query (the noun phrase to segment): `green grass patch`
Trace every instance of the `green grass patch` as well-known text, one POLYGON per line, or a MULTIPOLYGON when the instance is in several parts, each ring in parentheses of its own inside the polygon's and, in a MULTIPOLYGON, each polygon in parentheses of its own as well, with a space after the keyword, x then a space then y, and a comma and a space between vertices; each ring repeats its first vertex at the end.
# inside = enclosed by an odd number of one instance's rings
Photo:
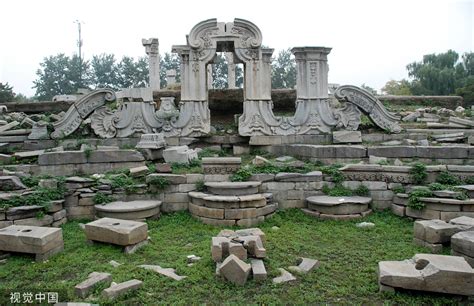
POLYGON ((103 244, 88 245, 84 234, 76 222, 70 222, 63 226, 65 251, 42 263, 33 262, 32 257, 27 255, 16 255, 9 258, 6 264, 0 266, 0 292, 16 291, 25 288, 43 290, 49 288, 65 292, 67 300, 71 301, 110 304, 100 298, 100 289, 95 290, 91 296, 82 300, 74 296, 74 286, 86 279, 88 274, 95 271, 112 273, 113 282, 123 282, 134 278, 144 281, 143 287, 136 292, 119 298, 112 303, 117 305, 196 304, 229 304, 246 305, 250 304, 285 305, 344 304, 380 304, 441 305, 458 304, 464 300, 458 297, 430 293, 416 292, 379 293, 377 281, 377 264, 383 260, 403 260, 428 250, 413 244, 413 222, 393 215, 388 212, 376 212, 362 220, 377 224, 373 229, 359 229, 355 225, 358 221, 340 221, 318 220, 305 215, 300 210, 292 209, 279 213, 259 226, 266 234, 266 248, 268 257, 264 261, 270 278, 260 284, 250 279, 245 286, 237 287, 215 277, 215 263, 211 260, 210 247, 211 237, 216 235, 222 229, 200 223, 187 212, 163 215, 160 220, 148 221, 151 243, 134 254, 125 255, 119 247, 103 244), (296 282, 277 285, 272 284, 271 278, 278 276, 278 269, 294 265, 300 256, 318 259, 322 266, 306 275, 297 276, 296 282), (154 272, 138 268, 142 264, 152 264, 175 268, 178 274, 189 276, 184 280, 177 282, 154 272), (186 256, 191 254, 201 256, 202 260, 189 268, 186 262, 186 256), (115 269, 107 263, 112 259, 123 264, 115 269), (272 230, 272 226, 278 226, 279 230, 272 230))

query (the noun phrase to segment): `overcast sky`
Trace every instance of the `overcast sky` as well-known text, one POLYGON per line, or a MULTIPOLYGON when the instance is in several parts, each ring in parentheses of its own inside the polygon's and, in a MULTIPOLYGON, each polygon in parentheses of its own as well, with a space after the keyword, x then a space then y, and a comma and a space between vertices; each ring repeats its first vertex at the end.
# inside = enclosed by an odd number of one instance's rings
POLYGON ((276 49, 274 55, 281 49, 298 46, 324 46, 333 48, 329 56, 329 83, 367 85, 379 89, 389 80, 407 78, 406 65, 411 62, 421 60, 424 54, 444 52, 450 48, 460 53, 473 51, 473 29, 474 1, 397 1, 335 1, 295 0, 287 1, 229 0, 213 1, 201 0, 187 1, 183 0, 149 1, 142 0, 124 1, 83 0, 79 1, 55 0, 8 0, 1 3, 0 82, 7 82, 14 87, 14 91, 29 96, 34 94, 33 84, 39 64, 44 57, 61 53, 71 55, 77 52, 77 26, 73 20, 82 20, 83 52, 86 59, 101 53, 113 53, 119 58, 125 55, 136 57, 145 55, 141 42, 142 38, 158 37, 160 45, 160 53, 170 52, 172 44, 185 44, 185 36, 197 22, 211 18, 227 22, 231 21, 236 17, 250 20, 262 30, 263 44, 276 49))

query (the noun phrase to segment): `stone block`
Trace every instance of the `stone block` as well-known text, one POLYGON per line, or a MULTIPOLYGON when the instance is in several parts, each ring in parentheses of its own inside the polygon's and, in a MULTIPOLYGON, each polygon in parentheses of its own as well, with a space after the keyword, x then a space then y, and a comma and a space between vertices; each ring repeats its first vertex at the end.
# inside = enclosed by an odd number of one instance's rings
POLYGON ((440 218, 438 218, 445 221, 449 221, 452 219, 464 216, 467 217, 474 218, 474 212, 466 212, 460 211, 462 212, 440 212, 440 218))
POLYGON ((296 279, 293 275, 284 269, 282 268, 278 268, 281 274, 279 277, 273 278, 272 282, 275 284, 278 284, 286 282, 295 281, 296 279))
POLYGON ((362 141, 361 132, 359 131, 348 131, 342 130, 344 131, 335 131, 332 133, 333 139, 333 143, 337 144, 342 143, 361 143, 362 141))
POLYGON ((231 255, 233 255, 242 260, 246 260, 247 258, 247 251, 241 243, 236 243, 231 240, 229 243, 228 248, 228 253, 231 255))
POLYGON ((215 226, 233 226, 237 223, 236 222, 235 220, 225 220, 207 218, 203 217, 199 217, 200 220, 205 224, 207 224, 215 226))
POLYGON ((233 155, 238 156, 236 155, 240 155, 249 154, 250 152, 250 147, 248 146, 233 145, 233 155))
POLYGON ((395 204, 392 203, 390 207, 391 207, 391 209, 392 213, 398 216, 403 217, 405 216, 405 206, 403 206, 395 204))
POLYGON ((231 174, 204 174, 204 182, 214 182, 229 181, 230 175, 231 174))
POLYGON ((148 167, 146 166, 141 166, 139 167, 135 167, 130 169, 130 176, 135 177, 145 176, 149 171, 148 167))
POLYGON ((267 278, 267 273, 263 260, 257 259, 251 259, 251 265, 253 277, 256 282, 261 282, 266 280, 267 278))
POLYGON ((263 243, 259 236, 240 236, 236 239, 243 243, 243 245, 248 253, 249 254, 253 257, 260 258, 265 258, 266 256, 266 250, 263 245, 263 243))
POLYGON ((211 256, 214 262, 221 262, 224 258, 228 256, 229 252, 229 244, 231 240, 227 237, 212 237, 211 246, 211 256))
POLYGON ((165 194, 164 201, 165 202, 169 203, 173 203, 180 202, 180 203, 189 201, 189 198, 187 193, 172 193, 170 194, 165 194))
POLYGON ((469 231, 474 230, 474 218, 466 217, 467 216, 462 216, 450 220, 449 223, 450 223, 459 227, 463 230, 467 230, 469 231))
POLYGON ((189 161, 193 160, 198 158, 197 153, 197 151, 191 149, 186 145, 184 146, 175 146, 169 147, 163 151, 163 157, 166 163, 178 163, 189 164, 189 161))
POLYGON ((27 188, 21 181, 18 177, 14 176, 0 176, 0 191, 7 191, 18 190, 27 189, 27 188))
POLYGON ((176 270, 172 268, 162 268, 161 266, 157 265, 140 265, 139 267, 145 268, 145 269, 154 271, 160 274, 173 279, 174 280, 179 281, 187 277, 188 276, 181 276, 177 274, 176 275, 176 270))
POLYGON ((13 221, 0 221, 0 229, 13 225, 13 221))
POLYGON ((421 210, 414 209, 410 207, 406 207, 406 215, 409 217, 424 219, 428 220, 435 219, 441 219, 441 215, 440 211, 431 210, 425 208, 421 210))
POLYGON ((204 175, 202 174, 186 174, 186 183, 189 184, 194 184, 200 181, 203 181, 204 179, 204 175))
POLYGON ((31 218, 21 219, 15 220, 14 223, 15 225, 34 226, 40 227, 45 226, 50 226, 53 222, 54 221, 52 216, 50 215, 45 215, 40 218, 35 217, 31 218))
POLYGON ((232 283, 239 285, 245 285, 246 282, 251 270, 251 266, 233 255, 229 255, 224 261, 220 267, 219 271, 221 276, 232 283))
POLYGON ((55 201, 51 201, 48 206, 47 208, 47 212, 50 213, 54 213, 59 211, 63 209, 63 205, 65 201, 63 200, 57 200, 55 201))
POLYGON ((101 219, 85 224, 85 233, 88 240, 96 241, 125 246, 136 244, 147 239, 148 235, 148 227, 146 223, 142 222, 108 218, 101 218, 101 219))
POLYGON ((44 208, 41 206, 35 205, 31 205, 29 206, 21 206, 13 207, 9 208, 6 212, 6 219, 9 220, 13 220, 24 219, 34 217, 44 208))
POLYGON ((241 219, 256 218, 257 216, 257 212, 256 208, 244 208, 240 209, 225 209, 225 219, 241 219))
POLYGON ((257 217, 260 216, 265 216, 269 214, 274 213, 278 207, 277 206, 276 204, 270 204, 260 208, 257 208, 256 213, 257 217))
POLYGON ((441 146, 439 147, 435 146, 423 147, 419 146, 421 147, 417 147, 417 157, 422 158, 436 159, 440 158, 461 159, 469 157, 469 146, 441 146))
POLYGON ((375 156, 393 158, 412 158, 417 156, 417 148, 413 146, 374 146, 372 147, 368 147, 367 152, 368 156, 372 155, 375 156))
POLYGON ((460 228, 454 225, 445 222, 440 220, 417 220, 414 224, 414 237, 421 240, 434 244, 440 244, 447 243, 451 240, 451 236, 460 231, 460 228))
POLYGON ((81 206, 90 206, 95 205, 94 198, 92 197, 82 197, 78 199, 78 205, 81 206))
POLYGON ((45 260, 50 256, 63 250, 64 246, 62 232, 62 230, 57 228, 30 226, 12 225, 2 229, 0 229, 0 251, 10 252, 29 253, 36 254, 36 260, 39 261, 45 260))
POLYGON ((279 209, 298 208, 302 208, 306 207, 306 205, 305 200, 278 200, 279 205, 279 209))
POLYGON ((192 203, 189 203, 189 210, 191 214, 196 215, 201 217, 217 219, 224 219, 224 209, 208 208, 209 207, 199 206, 192 203))
POLYGON ((298 266, 291 266, 287 268, 292 272, 301 274, 305 274, 313 270, 318 268, 320 264, 318 260, 308 258, 300 257, 297 262, 298 266))
POLYGON ((75 295, 82 298, 86 298, 97 285, 101 284, 105 284, 107 286, 111 284, 112 278, 111 274, 107 273, 106 273, 93 272, 89 274, 87 279, 79 284, 75 286, 75 295))
POLYGON ((459 232, 455 234, 451 237, 451 246, 453 250, 453 251, 466 255, 470 257, 474 257, 474 231, 462 231, 464 232, 459 232))
POLYGON ((441 253, 443 248, 443 244, 436 244, 430 243, 426 241, 414 237, 413 240, 413 242, 414 244, 419 246, 428 248, 431 252, 431 253, 438 254, 436 253, 441 253))
POLYGON ((116 284, 113 285, 108 288, 103 290, 102 295, 105 298, 112 300, 123 294, 128 293, 131 291, 133 291, 137 290, 142 286, 143 282, 139 280, 134 279, 128 281, 116 284))
POLYGON ((424 291, 463 295, 470 296, 474 294, 474 288, 472 285, 474 282, 474 269, 469 266, 465 259, 461 257, 429 254, 416 254, 412 259, 400 261, 385 261, 379 262, 378 269, 379 276, 378 279, 380 284, 394 288, 399 288, 424 291))
POLYGON ((261 185, 265 186, 264 190, 276 190, 285 191, 290 190, 295 188, 295 183, 291 182, 266 182, 268 183, 264 183, 261 185))
POLYGON ((197 189, 196 184, 181 184, 179 185, 178 186, 178 192, 182 193, 186 193, 191 191, 195 191, 197 189))
POLYGON ((392 201, 393 199, 394 194, 393 191, 389 190, 381 190, 383 191, 377 190, 372 190, 370 193, 370 195, 374 201, 392 201))
POLYGON ((63 218, 57 221, 55 221, 50 225, 53 227, 60 227, 65 224, 66 224, 68 220, 65 216, 65 218, 63 218))

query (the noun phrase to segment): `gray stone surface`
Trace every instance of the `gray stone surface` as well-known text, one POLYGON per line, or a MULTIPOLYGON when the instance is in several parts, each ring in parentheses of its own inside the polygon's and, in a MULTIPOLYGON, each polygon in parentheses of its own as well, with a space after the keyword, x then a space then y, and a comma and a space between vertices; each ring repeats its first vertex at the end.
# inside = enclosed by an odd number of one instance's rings
POLYGON ((427 254, 416 254, 412 259, 403 261, 385 261, 379 262, 378 270, 379 272, 379 283, 386 286, 398 288, 463 295, 469 296, 474 295, 474 270, 466 261, 463 257, 427 254))
POLYGON ((21 181, 18 177, 14 176, 0 176, 0 191, 7 191, 18 190, 27 189, 27 188, 21 181))
POLYGON ((459 227, 441 220, 417 220, 414 224, 414 237, 421 240, 434 244, 440 244, 447 243, 451 240, 451 236, 455 234, 461 230, 459 227))
POLYGON ((296 279, 293 275, 284 269, 282 268, 278 268, 281 274, 280 276, 273 278, 272 282, 275 284, 280 284, 286 282, 295 281, 296 279))
POLYGON ((179 281, 187 277, 188 276, 181 276, 177 274, 176 275, 176 270, 172 268, 162 268, 161 266, 157 265, 140 265, 139 267, 149 270, 151 270, 177 281, 179 281))
POLYGON ((146 223, 142 222, 108 218, 101 218, 101 219, 85 224, 85 233, 88 240, 103 242, 124 246, 136 244, 147 239, 148 235, 147 231, 148 227, 146 223))
POLYGON ((238 258, 236 255, 231 254, 223 261, 221 266, 219 270, 222 277, 234 284, 244 286, 246 282, 251 271, 251 266, 238 258))
POLYGON ((254 194, 258 192, 258 188, 262 183, 258 181, 247 181, 245 182, 206 182, 205 185, 207 187, 208 191, 214 194, 219 195, 234 195, 234 196, 254 194))
POLYGON ((318 260, 308 258, 300 257, 297 262, 298 266, 291 266, 287 268, 292 272, 301 274, 305 274, 313 270, 318 268, 320 264, 318 260))
POLYGON ((465 232, 461 232, 457 233, 451 237, 451 244, 452 250, 470 257, 474 257, 474 231, 463 231, 465 232))
POLYGON ((75 293, 78 297, 85 298, 87 297, 94 288, 95 287, 100 284, 104 284, 107 286, 111 283, 112 279, 112 277, 110 273, 93 272, 89 274, 87 279, 79 284, 75 286, 75 293))
POLYGON ((335 131, 332 133, 333 139, 333 143, 337 144, 342 143, 361 143, 362 141, 361 132, 359 131, 335 131))
POLYGON ((0 229, 0 251, 26 253, 36 254, 36 260, 44 260, 58 252, 62 251, 64 246, 62 234, 62 230, 57 228, 41 227, 32 226, 10 225, 12 226, 0 229))
POLYGON ((190 161, 198 158, 197 153, 196 151, 191 149, 190 150, 188 146, 173 146, 175 147, 170 147, 166 148, 163 152, 163 157, 166 163, 178 163, 189 164, 190 161))
POLYGON ((147 200, 136 200, 127 202, 117 201, 102 205, 101 204, 95 205, 96 214, 100 217, 104 217, 120 219, 127 220, 142 220, 148 218, 154 217, 159 215, 160 211, 161 201, 147 200))
POLYGON ((102 295, 105 298, 112 300, 123 294, 128 293, 131 291, 137 290, 142 286, 143 282, 139 280, 133 279, 128 281, 112 285, 112 286, 103 290, 102 295))
POLYGON ((372 200, 371 198, 355 196, 343 197, 319 196, 313 196, 307 198, 308 208, 319 212, 324 214, 335 215, 342 215, 359 214, 368 210, 368 205, 372 200))
POLYGON ((256 282, 261 282, 267 279, 267 273, 263 260, 259 259, 251 259, 251 265, 253 277, 256 282))
POLYGON ((474 230, 474 218, 465 216, 461 216, 461 217, 454 218, 449 221, 449 223, 459 226, 464 230, 470 230, 468 231, 474 230))

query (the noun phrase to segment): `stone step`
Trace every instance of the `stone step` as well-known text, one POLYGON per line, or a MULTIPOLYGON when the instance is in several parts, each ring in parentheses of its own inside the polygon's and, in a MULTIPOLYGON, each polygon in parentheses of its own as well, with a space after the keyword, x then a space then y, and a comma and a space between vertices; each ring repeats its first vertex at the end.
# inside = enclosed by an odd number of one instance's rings
POLYGON ((189 192, 188 194, 191 199, 191 202, 196 205, 209 207, 212 208, 253 208, 264 207, 267 203, 268 193, 264 194, 256 194, 236 196, 230 195, 217 195, 209 194, 201 192, 189 192))
POLYGON ((331 196, 313 196, 306 199, 308 206, 310 210, 316 211, 322 214, 335 215, 343 215, 360 214, 369 211, 369 204, 371 203, 372 199, 368 197, 352 196, 343 197, 331 196))
POLYGON ((105 217, 126 220, 141 220, 149 218, 154 218, 159 216, 160 212, 160 207, 163 202, 156 200, 137 200, 135 201, 124 202, 120 201, 113 202, 106 204, 101 204, 95 205, 96 215, 99 217, 105 217))
POLYGON ((210 193, 217 195, 231 196, 250 195, 258 193, 258 188, 262 183, 259 181, 248 181, 246 182, 206 182, 205 185, 210 193))

